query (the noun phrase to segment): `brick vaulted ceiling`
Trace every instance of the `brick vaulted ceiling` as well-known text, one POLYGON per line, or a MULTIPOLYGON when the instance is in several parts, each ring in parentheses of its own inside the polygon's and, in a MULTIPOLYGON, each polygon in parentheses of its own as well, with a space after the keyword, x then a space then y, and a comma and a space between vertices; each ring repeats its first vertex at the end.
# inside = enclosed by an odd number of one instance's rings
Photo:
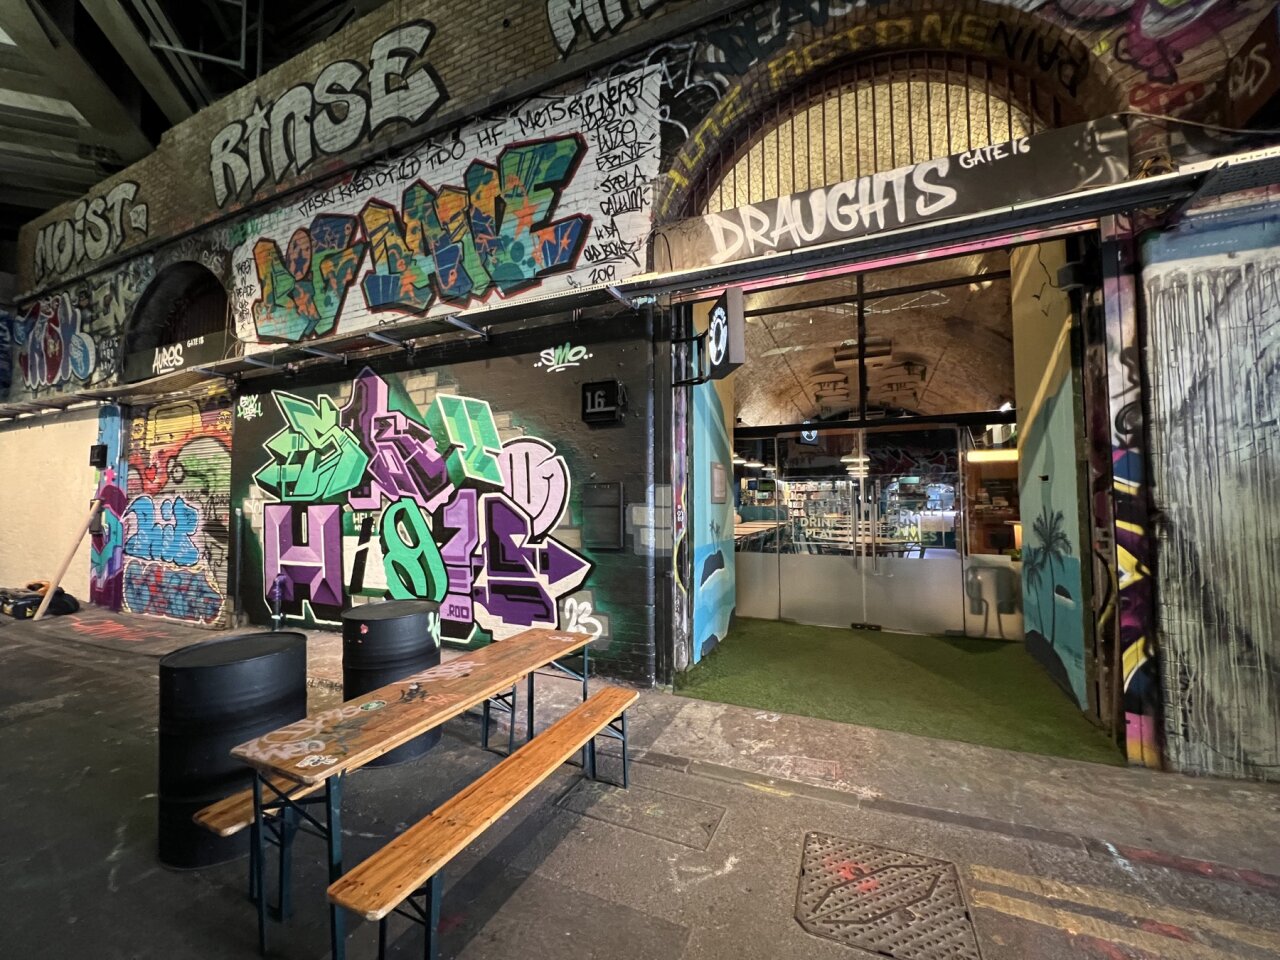
POLYGON ((149 153, 167 128, 325 38, 386 0, 5 0, 0 3, 0 272, 12 268, 12 245, 20 226, 48 209, 76 197, 113 172, 149 153))
MULTIPOLYGON (((933 415, 993 409, 1014 397, 1011 307, 1007 252, 999 250, 865 275, 865 282, 869 413, 933 415), (914 292, 884 296, 875 291, 911 287, 914 292)), ((747 362, 735 378, 736 416, 749 426, 857 416, 858 396, 856 279, 850 276, 753 294, 747 298, 747 362), (841 299, 845 301, 778 312, 779 307, 841 299)))

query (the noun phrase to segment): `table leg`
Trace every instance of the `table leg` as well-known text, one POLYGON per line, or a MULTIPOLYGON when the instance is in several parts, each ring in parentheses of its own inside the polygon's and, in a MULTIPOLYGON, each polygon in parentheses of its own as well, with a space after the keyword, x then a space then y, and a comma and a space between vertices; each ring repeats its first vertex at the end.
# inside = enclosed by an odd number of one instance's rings
MULTIPOLYGON (((596 760, 595 739, 594 737, 584 746, 583 763, 584 771, 588 771, 588 776, 594 780, 596 776, 596 760)), ((582 651, 582 698, 584 702, 589 698, 589 656, 588 647, 583 646, 582 651)))
POLYGON ((265 852, 264 848, 263 801, 261 774, 255 770, 253 777, 253 792, 254 818, 251 830, 251 855, 253 876, 251 887, 254 892, 257 911, 258 938, 259 952, 265 956, 267 947, 266 926, 266 902, 264 868, 265 852))
POLYGON ((291 806, 285 806, 280 813, 280 855, 278 875, 278 904, 279 920, 286 920, 291 914, 291 850, 293 841, 298 829, 298 813, 291 806))
POLYGON ((535 725, 534 694, 535 684, 535 672, 530 672, 527 678, 527 705, 526 709, 527 717, 526 744, 534 737, 535 725))
MULTIPOLYGON (((326 780, 326 799, 327 833, 329 864, 329 882, 333 883, 342 876, 342 859, 341 797, 344 774, 340 773, 326 780)), ((331 953, 332 960, 344 960, 345 952, 345 916, 342 908, 331 902, 329 906, 330 913, 331 953)))

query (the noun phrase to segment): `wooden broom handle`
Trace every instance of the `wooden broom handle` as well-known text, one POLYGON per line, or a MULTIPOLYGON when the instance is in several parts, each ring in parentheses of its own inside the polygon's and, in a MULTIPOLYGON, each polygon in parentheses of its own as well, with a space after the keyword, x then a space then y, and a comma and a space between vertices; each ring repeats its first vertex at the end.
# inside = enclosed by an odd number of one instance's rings
POLYGON ((71 547, 60 566, 55 577, 49 586, 33 619, 37 621, 43 618, 62 579, 70 565, 86 533, 103 505, 103 501, 99 499, 93 499, 90 510, 71 547))

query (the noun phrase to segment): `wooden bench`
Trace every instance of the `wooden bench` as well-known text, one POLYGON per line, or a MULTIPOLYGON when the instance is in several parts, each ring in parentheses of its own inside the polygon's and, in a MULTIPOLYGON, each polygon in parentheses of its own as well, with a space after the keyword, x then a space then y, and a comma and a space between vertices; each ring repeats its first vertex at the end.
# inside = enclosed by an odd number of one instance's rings
POLYGON ((388 915, 396 912, 426 927, 426 957, 435 958, 442 883, 441 870, 461 851, 559 767, 603 733, 622 740, 623 786, 627 786, 627 768, 625 711, 638 697, 638 692, 613 686, 600 690, 424 818, 329 886, 329 901, 379 923, 379 958, 385 957, 388 915), (398 909, 407 900, 417 916, 398 909), (421 907, 412 898, 419 894, 425 899, 421 907))

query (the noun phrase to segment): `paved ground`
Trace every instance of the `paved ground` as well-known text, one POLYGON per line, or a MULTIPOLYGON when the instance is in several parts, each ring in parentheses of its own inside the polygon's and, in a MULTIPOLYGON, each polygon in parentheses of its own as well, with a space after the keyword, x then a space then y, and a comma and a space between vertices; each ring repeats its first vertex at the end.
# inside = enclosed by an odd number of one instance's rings
MULTIPOLYGON (((1185 778, 1044 758, 690 700, 647 691, 633 714, 633 789, 626 791, 584 782, 572 767, 557 774, 462 856, 446 877, 443 958, 805 958, 930 957, 1245 960, 1280 956, 1280 788, 1185 778), (879 955, 828 938, 858 936, 879 955), (909 930, 895 945, 890 927, 909 930)), ((8 921, 1 956, 71 958, 247 958, 255 955, 253 913, 244 896, 244 861, 185 874, 155 863, 156 656, 190 636, 134 636, 137 631, 166 632, 150 622, 117 617, 117 626, 42 628, 18 623, 0 627, 0 756, 4 756, 5 814, 0 820, 0 899, 8 921)), ((478 721, 465 716, 449 724, 442 745, 416 764, 360 772, 347 787, 345 823, 349 863, 358 861, 497 760, 478 748, 478 721)), ((328 953, 319 845, 305 836, 297 848, 297 914, 272 930, 274 956, 312 960, 328 953)), ((312 707, 335 700, 340 672, 337 638, 320 634, 311 641, 312 707)), ((574 700, 575 685, 549 676, 539 681, 539 712, 548 721, 574 700)), ((374 956, 373 928, 355 923, 348 955, 374 956)), ((394 928, 397 956, 421 956, 418 935, 405 924, 394 928)))

